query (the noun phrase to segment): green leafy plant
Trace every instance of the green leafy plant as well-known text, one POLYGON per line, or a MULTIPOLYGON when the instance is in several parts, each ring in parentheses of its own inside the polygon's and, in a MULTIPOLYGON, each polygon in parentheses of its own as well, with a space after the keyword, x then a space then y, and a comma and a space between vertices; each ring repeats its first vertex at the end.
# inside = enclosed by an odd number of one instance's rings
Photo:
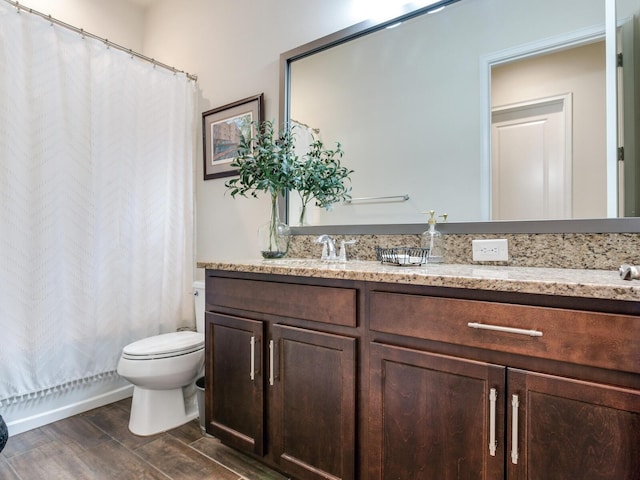
POLYGON ((261 122, 251 122, 256 135, 242 136, 238 146, 238 155, 230 165, 238 169, 238 176, 228 180, 225 184, 234 199, 237 195, 257 197, 260 192, 264 192, 270 195, 271 201, 271 216, 269 226, 268 250, 263 250, 262 255, 269 258, 285 256, 288 247, 288 237, 286 241, 286 245, 282 245, 282 235, 278 232, 279 224, 277 201, 278 197, 288 190, 295 188, 295 179, 297 159, 294 150, 294 141, 292 131, 284 128, 280 133, 276 132, 273 122, 268 121, 261 122))
POLYGON ((322 208, 328 209, 335 203, 350 199, 350 189, 345 184, 345 180, 350 180, 349 175, 354 172, 340 164, 344 153, 341 148, 341 143, 336 143, 336 149, 326 148, 320 139, 315 139, 309 147, 309 152, 296 162, 294 173, 293 189, 297 191, 301 201, 302 206, 298 223, 303 224, 307 205, 315 199, 315 205, 322 208))
POLYGON ((251 123, 256 133, 252 136, 248 135, 242 136, 238 146, 237 156, 230 166, 238 169, 238 176, 225 182, 225 186, 230 189, 231 196, 241 195, 246 197, 248 192, 252 197, 257 197, 259 192, 265 192, 277 196, 294 187, 293 177, 295 173, 297 157, 294 152, 292 130, 285 129, 277 135, 272 121, 254 122, 251 123))
POLYGON ((252 122, 252 130, 255 134, 242 135, 238 146, 236 159, 230 165, 238 170, 238 176, 228 180, 225 184, 232 196, 257 197, 262 191, 271 197, 271 215, 268 232, 268 244, 262 253, 265 258, 277 258, 285 255, 288 249, 288 234, 284 245, 282 229, 279 219, 277 202, 279 197, 287 191, 297 191, 302 203, 301 224, 308 203, 314 200, 317 206, 328 209, 334 203, 351 198, 345 182, 353 171, 341 165, 343 152, 338 142, 335 149, 326 148, 321 140, 315 138, 306 155, 299 159, 295 152, 293 128, 284 128, 278 133, 270 120, 261 122, 252 122))

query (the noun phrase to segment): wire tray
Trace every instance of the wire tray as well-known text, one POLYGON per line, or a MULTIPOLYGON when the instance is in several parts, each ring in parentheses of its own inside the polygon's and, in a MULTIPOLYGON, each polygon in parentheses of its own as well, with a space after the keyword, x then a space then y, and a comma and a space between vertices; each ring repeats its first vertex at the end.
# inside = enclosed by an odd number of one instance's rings
POLYGON ((401 247, 386 248, 376 247, 376 256, 377 260, 384 264, 389 264, 399 266, 419 266, 427 263, 429 253, 429 249, 425 248, 401 247))

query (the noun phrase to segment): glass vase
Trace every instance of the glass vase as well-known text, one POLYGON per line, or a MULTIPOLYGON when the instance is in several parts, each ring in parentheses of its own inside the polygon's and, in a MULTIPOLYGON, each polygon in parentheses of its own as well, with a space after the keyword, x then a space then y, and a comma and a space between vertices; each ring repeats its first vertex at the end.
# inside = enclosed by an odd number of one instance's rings
POLYGON ((302 204, 304 205, 300 206, 298 220, 298 226, 306 226, 308 225, 307 216, 308 210, 307 212, 306 204, 302 204))
POLYGON ((259 246, 263 258, 268 259, 282 258, 287 254, 289 246, 290 236, 290 229, 288 225, 280 221, 277 200, 277 195, 272 195, 271 209, 271 213, 269 222, 259 227, 258 232, 258 238, 259 246))

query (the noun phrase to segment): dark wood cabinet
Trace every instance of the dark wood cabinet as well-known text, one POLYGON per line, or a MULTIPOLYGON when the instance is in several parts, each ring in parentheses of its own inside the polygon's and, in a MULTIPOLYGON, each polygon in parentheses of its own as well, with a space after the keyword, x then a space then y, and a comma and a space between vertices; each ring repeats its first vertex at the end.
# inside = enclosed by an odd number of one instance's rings
POLYGON ((640 479, 640 391, 513 369, 508 370, 508 434, 507 478, 511 480, 564 480, 571 479, 592 480, 629 480, 640 479))
POLYGON ((264 454, 264 378, 262 366, 263 322, 232 316, 206 312, 206 349, 210 353, 206 361, 206 409, 207 431, 231 446, 260 455, 264 454))
POLYGON ((206 430, 229 445, 249 453, 297 480, 424 480, 640 480, 640 319, 636 302, 599 301, 548 296, 384 283, 208 270, 207 274, 206 379, 206 430))
POLYGON ((315 479, 355 479, 355 453, 356 339, 277 324, 272 327, 273 355, 276 369, 270 382, 273 392, 271 435, 273 451, 279 465, 296 478, 315 479))
POLYGON ((634 373, 636 379, 640 360, 638 337, 640 319, 633 316, 491 302, 374 291, 370 295, 370 327, 376 337, 392 342, 409 341, 425 349, 411 349, 374 342, 370 345, 369 480, 382 480, 407 478, 541 480, 640 480, 640 390, 582 379, 597 372, 600 377, 617 378, 595 367, 634 373), (541 369, 559 372, 555 375, 521 368, 534 365, 541 369))
POLYGON ((565 480, 627 480, 640 479, 640 391, 475 362, 458 358, 374 343, 371 347, 370 420, 369 479, 452 479, 565 480))
POLYGON ((215 278, 212 282, 220 288, 208 296, 207 306, 206 423, 208 432, 229 445, 252 454, 296 479, 318 480, 323 479, 356 480, 356 357, 357 341, 356 337, 329 331, 337 325, 348 332, 355 323, 355 293, 350 289, 304 286, 292 284, 223 278, 215 278), (265 292, 279 298, 272 303, 265 292), (317 302, 328 302, 321 309, 317 302), (315 322, 310 325, 307 318, 312 318, 315 322), (298 310, 302 318, 294 316, 298 310), (220 299, 221 292, 228 293, 220 299))
POLYGON ((368 478, 383 480, 428 480, 436 478, 440 480, 471 480, 502 479, 504 475, 504 448, 497 448, 496 441, 504 438, 504 401, 500 398, 505 392, 505 368, 485 363, 375 343, 370 346, 370 368, 371 374, 369 398, 370 404, 369 419, 370 437, 368 478))

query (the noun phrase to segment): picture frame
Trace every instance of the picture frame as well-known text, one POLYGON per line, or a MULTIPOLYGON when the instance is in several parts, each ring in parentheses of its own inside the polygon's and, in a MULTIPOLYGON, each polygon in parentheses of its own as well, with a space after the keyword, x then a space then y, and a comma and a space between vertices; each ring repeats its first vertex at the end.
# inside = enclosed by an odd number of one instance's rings
POLYGON ((203 151, 203 164, 204 180, 233 176, 237 173, 237 169, 230 165, 236 157, 237 149, 241 135, 255 135, 253 122, 263 122, 263 93, 255 95, 202 113, 203 151))

